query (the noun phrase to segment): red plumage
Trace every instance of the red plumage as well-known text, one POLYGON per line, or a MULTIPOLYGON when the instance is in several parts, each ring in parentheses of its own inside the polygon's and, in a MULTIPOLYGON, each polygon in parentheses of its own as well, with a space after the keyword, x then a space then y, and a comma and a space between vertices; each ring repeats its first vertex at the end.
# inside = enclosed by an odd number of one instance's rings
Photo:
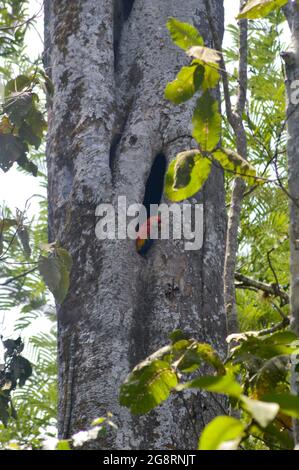
POLYGON ((158 216, 153 216, 148 218, 146 222, 139 228, 136 240, 136 249, 139 254, 143 256, 147 253, 149 249, 152 245, 155 239, 151 239, 151 231, 155 225, 159 227, 160 227, 161 223, 161 218, 158 214, 158 216))

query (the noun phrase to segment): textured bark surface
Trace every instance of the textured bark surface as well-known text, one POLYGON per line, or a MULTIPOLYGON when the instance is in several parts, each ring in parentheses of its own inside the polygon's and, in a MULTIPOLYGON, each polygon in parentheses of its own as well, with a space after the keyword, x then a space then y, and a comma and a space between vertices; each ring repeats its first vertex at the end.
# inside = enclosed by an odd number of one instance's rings
MULTIPOLYGON (((200 251, 184 251, 182 242, 157 241, 145 260, 136 253, 134 241, 128 240, 99 242, 95 235, 95 207, 102 202, 116 203, 119 195, 127 197, 127 203, 142 203, 147 178, 156 155, 163 153, 168 160, 192 145, 190 125, 192 105, 175 107, 163 100, 164 87, 186 61, 185 54, 171 44, 165 25, 169 15, 196 25, 211 45, 202 0, 139 0, 131 1, 84 0, 73 2, 62 0, 45 0, 45 64, 55 86, 55 93, 49 112, 49 131, 47 153, 49 180, 49 225, 50 241, 56 239, 71 251, 74 261, 69 294, 58 310, 59 340, 59 431, 63 437, 89 426, 92 419, 110 411, 119 427, 118 432, 110 433, 101 446, 114 449, 195 448, 201 427, 217 413, 222 412, 214 398, 205 394, 189 397, 185 403, 177 396, 148 415, 141 417, 132 417, 127 410, 118 405, 119 385, 136 364, 167 342, 167 334, 178 327, 225 352, 225 317, 223 303, 223 269, 226 226, 222 172, 215 167, 200 196, 192 201, 204 203, 204 244, 200 251), (169 286, 175 287, 169 296, 169 286)), ((223 18, 222 0, 213 0, 212 5, 218 33, 222 38, 223 18)))
MULTIPOLYGON (((299 104, 291 97, 298 99, 299 69, 299 5, 289 2, 288 8, 284 9, 286 14, 292 34, 292 41, 291 46, 285 55, 287 81, 286 81, 288 101, 287 112, 288 144, 288 177, 290 201, 290 243, 291 255, 290 259, 291 277, 291 287, 290 304, 292 327, 294 332, 299 336, 299 131, 298 127, 299 117, 299 104)), ((299 381, 298 364, 296 368, 296 365, 299 356, 294 362, 292 382, 293 393, 299 396, 299 381)), ((294 432, 295 444, 299 445, 299 421, 294 421, 294 432)))

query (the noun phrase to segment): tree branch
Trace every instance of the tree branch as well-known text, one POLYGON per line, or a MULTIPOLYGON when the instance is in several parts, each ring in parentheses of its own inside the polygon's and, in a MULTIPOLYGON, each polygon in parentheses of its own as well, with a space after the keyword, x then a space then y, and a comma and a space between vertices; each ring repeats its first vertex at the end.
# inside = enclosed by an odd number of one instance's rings
MULTIPOLYGON (((234 182, 231 203, 229 212, 225 260, 224 277, 224 293, 228 335, 239 330, 237 317, 234 278, 238 245, 238 230, 240 223, 243 196, 245 191, 246 185, 242 179, 237 177, 234 182)), ((242 117, 246 102, 247 90, 247 58, 248 48, 247 39, 248 31, 247 20, 241 20, 239 23, 239 49, 240 53, 239 60, 239 73, 237 102, 235 110, 232 108, 225 62, 222 55, 220 64, 227 118, 235 134, 237 151, 245 159, 247 159, 247 139, 242 117)), ((206 10, 209 24, 214 44, 217 50, 221 51, 221 45, 216 30, 209 0, 204 0, 206 10)), ((245 0, 240 0, 240 10, 243 6, 245 0)))
POLYGON ((235 279, 240 283, 236 284, 236 288, 245 289, 250 288, 256 291, 262 291, 266 293, 275 297, 280 297, 283 301, 283 305, 289 304, 290 300, 289 295, 282 289, 280 285, 276 284, 270 284, 253 279, 238 272, 235 273, 235 279))

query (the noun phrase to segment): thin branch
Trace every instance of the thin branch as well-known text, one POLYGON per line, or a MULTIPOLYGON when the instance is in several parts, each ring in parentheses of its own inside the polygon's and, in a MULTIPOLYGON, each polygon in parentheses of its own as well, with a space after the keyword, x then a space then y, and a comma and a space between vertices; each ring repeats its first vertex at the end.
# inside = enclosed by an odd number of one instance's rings
POLYGON ((8 279, 3 283, 0 284, 0 286, 6 286, 15 281, 28 275, 29 274, 33 273, 37 268, 37 266, 36 266, 30 270, 26 271, 19 275, 8 279))
MULTIPOLYGON (((229 122, 234 129, 235 126, 235 117, 232 108, 229 89, 228 76, 226 69, 226 65, 222 53, 221 53, 220 60, 220 69, 223 86, 224 96, 227 116, 229 122)), ((217 29, 216 29, 212 11, 211 12, 210 0, 204 0, 205 7, 208 21, 212 36, 215 48, 220 52, 222 51, 222 45, 218 35, 217 29)))
MULTIPOLYGON (((224 272, 224 290, 225 306, 227 321, 227 329, 229 334, 239 331, 237 316, 234 277, 236 266, 236 261, 238 246, 238 231, 240 223, 243 196, 245 191, 246 184, 240 177, 236 177, 234 182, 228 220, 226 248, 224 272)), ((238 92, 236 108, 232 111, 227 74, 222 72, 222 78, 227 118, 229 123, 233 129, 235 134, 237 151, 244 159, 247 159, 247 139, 242 116, 246 104, 247 86, 247 62, 248 48, 247 37, 248 33, 247 20, 241 20, 239 23, 239 61, 238 84, 238 92)), ((209 1, 205 0, 205 4, 211 30, 216 47, 220 50, 220 46, 211 11, 209 1)), ((222 57, 221 67, 225 70, 225 64, 222 57)), ((240 0, 240 8, 242 8, 244 1, 240 0)))
POLYGON ((283 305, 287 305, 290 301, 289 295, 283 290, 279 284, 270 284, 253 279, 238 272, 235 273, 235 279, 242 284, 236 284, 236 288, 250 288, 256 291, 262 291, 266 293, 275 297, 280 297, 283 301, 283 305))
POLYGON ((8 31, 17 29, 21 27, 29 25, 29 23, 33 21, 37 18, 38 18, 41 13, 43 9, 43 2, 40 8, 37 13, 36 13, 31 17, 18 24, 11 26, 0 27, 0 31, 8 31))

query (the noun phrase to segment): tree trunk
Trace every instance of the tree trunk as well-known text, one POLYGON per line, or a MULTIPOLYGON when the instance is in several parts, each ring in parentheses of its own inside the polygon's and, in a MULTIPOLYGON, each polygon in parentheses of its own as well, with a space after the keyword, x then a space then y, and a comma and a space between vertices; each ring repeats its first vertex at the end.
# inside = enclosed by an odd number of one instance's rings
MULTIPOLYGON (((287 107, 288 147, 288 174, 290 210, 290 243, 291 255, 290 259, 291 277, 291 292, 290 299, 291 321, 292 329, 299 336, 299 131, 298 127, 299 117, 298 89, 299 81, 299 5, 291 2, 290 1, 288 6, 285 10, 286 16, 290 26, 292 34, 292 39, 291 46, 288 51, 284 53, 284 57, 286 65, 286 74, 287 78, 286 82, 288 102, 287 107)), ((298 355, 293 360, 293 368, 292 385, 293 393, 299 396, 299 388, 298 355)), ((294 419, 294 434, 295 444, 299 445, 299 421, 294 419)))
MULTIPOLYGON (((215 167, 201 194, 191 201, 204 203, 204 244, 200 251, 185 251, 182 242, 158 240, 146 258, 138 256, 133 240, 98 240, 95 235, 95 210, 98 204, 110 202, 117 208, 117 196, 126 196, 128 204, 143 202, 146 182, 156 156, 163 154, 168 162, 179 152, 192 146, 190 127, 192 104, 176 107, 163 100, 164 87, 186 61, 186 55, 171 43, 165 26, 168 15, 196 25, 209 44, 209 33, 202 0, 122 0, 84 0, 73 2, 62 0, 45 0, 45 66, 54 83, 55 93, 49 108, 48 160, 49 241, 57 240, 72 253, 74 262, 69 293, 63 304, 58 307, 59 391, 59 432, 62 438, 88 427, 93 419, 111 411, 119 428, 98 445, 112 449, 194 448, 203 425, 221 410, 214 398, 203 394, 194 395, 184 402, 176 396, 146 416, 134 417, 118 404, 119 387, 129 371, 140 361, 166 343, 168 334, 177 327, 225 352, 225 318, 223 300, 223 270, 226 222, 222 171, 215 167)), ((223 33, 223 0, 213 0, 214 17, 220 38, 223 33)))

